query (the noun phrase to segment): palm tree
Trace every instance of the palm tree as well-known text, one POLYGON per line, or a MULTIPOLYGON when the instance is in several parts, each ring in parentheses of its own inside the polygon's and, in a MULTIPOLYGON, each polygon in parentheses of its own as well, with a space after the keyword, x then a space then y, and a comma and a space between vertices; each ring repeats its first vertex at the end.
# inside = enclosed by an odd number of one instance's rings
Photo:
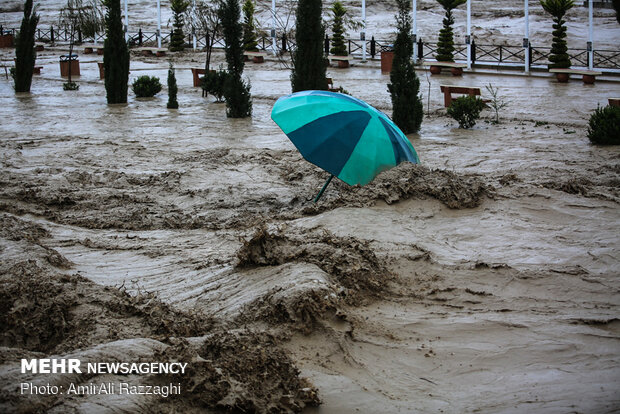
POLYGON ((467 0, 437 0, 446 11, 445 17, 443 20, 443 27, 440 31, 436 57, 437 62, 438 61, 454 62, 454 45, 452 25, 455 23, 452 14, 452 10, 467 2, 467 0))
POLYGON ((565 22, 563 18, 569 9, 570 10, 574 5, 574 0, 540 0, 540 4, 546 12, 553 16, 553 37, 551 55, 549 59, 551 63, 548 68, 568 68, 572 65, 570 59, 567 53, 566 32, 565 22))

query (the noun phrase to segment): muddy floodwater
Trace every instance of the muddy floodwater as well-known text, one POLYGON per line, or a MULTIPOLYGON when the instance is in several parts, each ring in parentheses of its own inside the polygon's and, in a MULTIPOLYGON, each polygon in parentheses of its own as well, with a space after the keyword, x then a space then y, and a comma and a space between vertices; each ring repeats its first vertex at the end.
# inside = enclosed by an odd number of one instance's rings
MULTIPOLYGON (((102 56, 80 54, 79 91, 63 92, 57 61, 63 50, 50 48, 38 54, 43 73, 35 76, 31 94, 14 94, 10 80, 0 78, 0 339, 0 412, 234 412, 377 413, 479 412, 490 413, 610 413, 620 411, 620 148, 592 146, 586 137, 589 113, 620 93, 618 77, 602 77, 592 86, 575 79, 561 85, 541 71, 529 77, 482 68, 461 78, 418 71, 426 113, 420 133, 408 136, 420 156, 421 165, 401 164, 364 187, 351 187, 335 179, 318 204, 311 203, 328 174, 305 161, 269 116, 276 99, 290 92, 289 72, 270 56, 264 64, 247 63, 245 73, 252 84, 253 116, 247 119, 227 119, 224 106, 192 87, 191 67, 203 66, 204 53, 174 54, 180 110, 166 110, 166 88, 153 99, 138 99, 130 92, 128 105, 107 105, 97 66, 102 56), (19 359, 45 357, 118 362, 186 361, 189 369, 183 374, 23 374, 19 359), (508 104, 496 125, 489 110, 472 130, 462 130, 446 115, 439 85, 464 84, 482 87, 491 83, 508 104), (63 387, 111 382, 161 386, 180 383, 180 395, 20 393, 20 383, 63 387)), ((378 60, 327 71, 337 85, 391 115, 388 76, 380 73, 378 60)), ((145 73, 166 81, 168 60, 132 55, 130 81, 145 73)), ((2 60, 11 60, 10 50, 2 50, 2 60)), ((224 61, 218 51, 215 65, 224 61)))

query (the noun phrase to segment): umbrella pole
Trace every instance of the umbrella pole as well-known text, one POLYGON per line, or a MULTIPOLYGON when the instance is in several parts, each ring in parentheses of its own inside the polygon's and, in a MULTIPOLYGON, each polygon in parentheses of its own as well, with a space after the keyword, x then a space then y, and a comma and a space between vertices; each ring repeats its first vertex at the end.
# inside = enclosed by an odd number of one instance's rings
POLYGON ((334 177, 333 173, 327 180, 318 194, 314 200, 314 203, 318 202, 318 201, 323 194, 325 190, 330 183, 331 181, 334 177))

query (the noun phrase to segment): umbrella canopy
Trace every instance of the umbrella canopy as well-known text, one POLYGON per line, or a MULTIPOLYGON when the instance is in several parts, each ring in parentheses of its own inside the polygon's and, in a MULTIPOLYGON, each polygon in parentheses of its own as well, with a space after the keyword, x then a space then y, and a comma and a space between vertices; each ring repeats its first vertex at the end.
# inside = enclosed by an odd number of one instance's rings
POLYGON ((300 152, 305 159, 330 173, 350 185, 364 185, 369 183, 381 172, 389 169, 404 161, 420 163, 415 150, 407 138, 400 130, 386 115, 360 100, 345 94, 312 90, 294 93, 280 98, 273 107, 271 116, 300 152))

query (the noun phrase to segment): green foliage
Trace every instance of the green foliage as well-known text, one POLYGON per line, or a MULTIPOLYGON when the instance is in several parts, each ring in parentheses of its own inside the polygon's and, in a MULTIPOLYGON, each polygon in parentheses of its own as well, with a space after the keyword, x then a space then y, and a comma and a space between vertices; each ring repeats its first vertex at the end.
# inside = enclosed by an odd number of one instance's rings
POLYGON ((168 97, 167 108, 172 109, 178 109, 179 105, 177 99, 177 94, 178 90, 174 67, 171 62, 168 72, 167 84, 168 90, 168 97))
POLYGON ((452 11, 459 6, 467 2, 467 0, 437 0, 445 10, 446 14, 443 20, 443 26, 439 34, 437 53, 435 57, 437 61, 454 62, 454 36, 452 27, 454 22, 452 11))
POLYGON ((124 34, 123 25, 121 19, 121 11, 120 0, 104 0, 104 4, 107 10, 105 19, 106 25, 106 38, 104 42, 104 54, 103 58, 106 94, 108 104, 127 103, 128 84, 130 59, 129 50, 124 38, 124 34))
POLYGON ((337 56, 344 56, 348 55, 347 47, 345 43, 344 32, 344 18, 347 12, 346 8, 342 4, 339 0, 336 0, 331 8, 334 18, 332 26, 333 35, 332 40, 332 46, 330 53, 337 56))
POLYGON ((224 85, 224 93, 227 109, 227 117, 232 118, 242 118, 251 116, 252 112, 252 100, 250 91, 251 87, 250 83, 244 81, 240 76, 227 76, 224 85))
POLYGON ((567 50, 568 50, 565 38, 567 37, 566 33, 567 31, 563 17, 574 5, 574 0, 540 0, 543 9, 553 17, 553 36, 551 52, 549 68, 570 68, 571 62, 567 50))
POLYGON ((620 107, 609 105, 603 108, 597 108, 591 116, 589 120, 587 134, 590 141, 595 144, 604 145, 620 145, 620 107))
POLYGON ((411 33, 411 23, 410 11, 411 5, 409 0, 397 0, 398 8, 398 13, 396 17, 398 33, 394 46, 394 56, 388 89, 391 95, 393 111, 392 120, 405 134, 414 133, 418 131, 422 122, 423 114, 423 105, 419 93, 420 82, 415 72, 412 61, 413 51, 413 39, 411 33))
POLYGON ((137 97, 152 97, 163 89, 158 77, 143 75, 134 80, 132 87, 133 91, 137 97))
POLYGON ((224 96, 226 103, 228 117, 237 118, 251 116, 252 110, 252 104, 249 83, 245 83, 242 78, 242 74, 244 69, 243 48, 242 42, 243 28, 240 22, 240 8, 237 0, 224 0, 220 8, 220 18, 222 25, 225 44, 225 54, 228 67, 228 76, 225 82, 224 89, 224 96))
POLYGON ((480 113, 486 106, 480 98, 472 96, 461 96, 452 101, 452 105, 448 108, 447 113, 458 122, 460 128, 471 128, 476 124, 476 120, 480 118, 480 113))
POLYGON ((620 0, 612 0, 612 5, 616 13, 616 18, 618 23, 620 24, 620 0))
POLYGON ((326 61, 324 55, 324 42, 325 30, 322 21, 322 0, 299 0, 296 13, 296 19, 295 40, 297 47, 296 51, 292 54, 293 68, 291 74, 291 81, 292 91, 296 92, 304 90, 327 90, 326 69, 326 61))
POLYGON ((225 70, 221 69, 217 71, 213 70, 208 72, 202 79, 202 87, 206 92, 211 94, 215 97, 217 102, 223 102, 224 92, 224 87, 228 74, 225 70))
POLYGON ((491 96, 490 103, 489 101, 488 105, 495 113, 495 119, 494 124, 500 124, 499 115, 499 111, 505 108, 509 104, 500 97, 498 92, 498 88, 494 88, 492 84, 489 83, 489 85, 484 86, 491 96))
POLYGON ((68 91, 74 91, 79 89, 79 85, 77 83, 73 82, 66 82, 68 83, 63 83, 63 90, 68 91))
POLYGON ((183 51, 185 46, 185 36, 183 31, 184 21, 184 14, 188 8, 190 3, 186 0, 171 0, 171 9, 173 13, 173 17, 174 21, 173 26, 174 27, 173 32, 171 36, 169 47, 170 51, 183 51))
POLYGON ((16 92, 29 92, 30 90, 36 57, 36 53, 34 48, 36 28, 39 20, 39 16, 36 12, 36 7, 33 7, 33 0, 26 0, 24 7, 24 15, 21 23, 19 35, 17 36, 15 54, 15 71, 13 72, 14 86, 16 92))
POLYGON ((243 46, 245 51, 258 51, 258 47, 255 24, 254 23, 254 14, 255 8, 253 0, 246 0, 243 6, 244 21, 243 28, 243 46))

